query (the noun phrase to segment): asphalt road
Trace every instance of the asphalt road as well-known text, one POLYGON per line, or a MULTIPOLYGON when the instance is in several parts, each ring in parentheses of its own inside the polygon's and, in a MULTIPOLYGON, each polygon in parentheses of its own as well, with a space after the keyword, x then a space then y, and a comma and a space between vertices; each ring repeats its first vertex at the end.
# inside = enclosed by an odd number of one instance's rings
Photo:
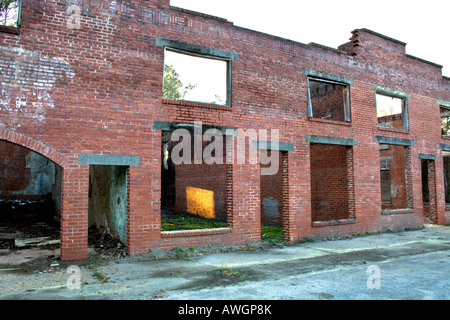
POLYGON ((428 225, 424 229, 394 233, 388 233, 335 241, 325 241, 305 243, 270 249, 200 255, 182 259, 151 259, 143 257, 114 260, 93 267, 84 265, 77 266, 69 273, 63 268, 57 273, 24 273, 3 269, 0 273, 1 278, 16 283, 23 281, 28 284, 14 291, 4 289, 0 294, 0 299, 15 300, 41 299, 76 300, 80 299, 137 300, 173 300, 177 301, 208 300, 363 300, 448 300, 450 296, 450 282, 449 278, 450 264, 450 227, 428 225), (30 287, 36 277, 40 279, 39 286, 30 287))

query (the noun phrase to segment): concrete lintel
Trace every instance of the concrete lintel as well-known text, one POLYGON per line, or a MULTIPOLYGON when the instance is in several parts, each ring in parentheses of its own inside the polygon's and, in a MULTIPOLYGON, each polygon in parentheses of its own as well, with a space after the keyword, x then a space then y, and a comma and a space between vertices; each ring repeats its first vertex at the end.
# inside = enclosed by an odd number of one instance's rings
POLYGON ((372 86, 373 90, 377 93, 391 96, 401 98, 409 98, 410 96, 410 94, 402 91, 390 88, 384 87, 374 84, 372 86))
POLYGON ((446 144, 440 143, 442 144, 439 144, 441 150, 446 151, 450 151, 450 144, 446 144))
POLYGON ((294 151, 294 144, 285 142, 272 143, 269 141, 253 141, 253 148, 261 150, 270 150, 281 151, 285 151, 289 152, 290 151, 294 151))
POLYGON ((307 135, 306 134, 305 139, 306 142, 322 144, 340 145, 347 146, 356 146, 358 142, 357 141, 356 139, 350 139, 333 137, 323 136, 307 135))
POLYGON ((231 60, 238 60, 238 54, 234 52, 198 45, 170 39, 158 37, 156 40, 156 45, 185 51, 197 54, 226 59, 231 60))
POLYGON ((414 146, 415 144, 415 140, 407 139, 403 139, 391 137, 379 136, 375 136, 376 141, 380 143, 381 144, 400 145, 403 146, 414 146))
POLYGON ((437 100, 437 104, 441 106, 446 108, 450 108, 450 102, 447 101, 437 100))
POLYGON ((437 155, 427 154, 419 153, 418 156, 419 159, 427 160, 431 160, 436 161, 437 159, 437 155))
POLYGON ((98 154, 90 154, 80 153, 78 161, 80 165, 106 165, 129 166, 139 166, 140 162, 140 156, 124 155, 120 155, 98 154))
MULTIPOLYGON (((160 121, 154 120, 153 123, 153 129, 156 130, 169 131, 173 131, 177 129, 185 129, 191 132, 194 130, 195 124, 193 123, 184 123, 164 121, 160 121)), ((201 126, 202 130, 202 134, 211 129, 215 129, 219 130, 222 134, 227 135, 236 135, 236 128, 232 127, 228 127, 209 125, 202 124, 201 126)))
POLYGON ((350 78, 345 77, 331 74, 314 70, 313 69, 303 68, 302 71, 306 76, 314 77, 344 83, 349 85, 353 85, 354 84, 354 80, 350 78))

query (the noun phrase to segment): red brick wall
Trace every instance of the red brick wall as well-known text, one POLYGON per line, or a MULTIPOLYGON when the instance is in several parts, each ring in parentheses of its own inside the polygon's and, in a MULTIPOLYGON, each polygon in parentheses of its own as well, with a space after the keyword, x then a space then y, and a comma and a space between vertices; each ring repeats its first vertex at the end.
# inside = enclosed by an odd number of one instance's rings
POLYGON ((400 114, 388 116, 383 117, 379 117, 378 120, 380 124, 380 126, 384 126, 385 127, 387 123, 389 126, 390 127, 398 129, 403 129, 404 127, 403 119, 403 115, 400 114))
POLYGON ((422 193, 428 193, 428 197, 424 195, 423 203, 424 209, 424 221, 428 223, 437 223, 437 218, 436 213, 437 215, 436 204, 436 184, 435 161, 429 160, 422 160, 423 167, 422 172, 422 178, 426 187, 426 191, 422 193), (425 175, 426 179, 423 179, 425 175))
POLYGON ((53 160, 63 168, 62 259, 66 261, 86 259, 87 255, 88 166, 78 164, 78 153, 139 155, 140 165, 129 169, 128 254, 133 255, 149 251, 153 247, 171 248, 177 245, 205 245, 209 243, 246 243, 260 239, 261 205, 259 166, 250 164, 227 166, 228 210, 230 229, 210 234, 204 232, 165 234, 160 233, 161 165, 161 131, 151 128, 153 120, 208 124, 226 127, 280 129, 280 141, 294 143, 295 149, 287 154, 287 187, 284 196, 283 222, 286 239, 293 241, 307 237, 421 226, 423 222, 419 152, 438 155, 436 163, 437 222, 447 223, 444 193, 443 164, 439 143, 449 143, 441 135, 437 100, 450 101, 450 79, 442 77, 440 67, 405 54, 405 44, 363 29, 355 31, 347 52, 299 43, 237 27, 226 20, 169 7, 169 1, 133 1, 133 6, 126 6, 127 1, 108 2, 109 6, 83 4, 79 29, 68 29, 67 2, 29 0, 23 2, 21 34, 0 32, 0 139, 23 145, 53 160), (239 59, 231 62, 232 108, 173 102, 161 100, 164 60, 164 48, 156 45, 157 36, 239 53, 239 59), (354 223, 316 226, 312 222, 310 159, 310 146, 304 139, 304 135, 321 135, 356 139, 359 143, 353 148, 354 188, 354 223), (379 148, 375 135, 414 140, 415 144, 411 149, 411 200, 415 206, 412 214, 383 215, 381 209, 379 165, 379 148), (344 123, 308 118, 307 78, 303 73, 303 67, 354 79, 350 89, 351 123, 344 123), (378 128, 373 84, 408 92, 409 131, 378 128))
POLYGON ((226 168, 226 164, 212 164, 214 165, 203 164, 191 165, 187 164, 175 165, 176 175, 176 195, 175 212, 186 212, 192 214, 198 214, 195 212, 189 212, 187 206, 187 188, 195 188, 213 192, 214 206, 214 219, 226 220, 226 177, 227 173, 226 168))
POLYGON ((347 173, 347 147, 330 145, 311 144, 311 152, 310 156, 311 160, 311 182, 312 210, 311 215, 313 221, 324 221, 349 218, 350 213, 349 206, 349 181, 347 173))
POLYGON ((384 202, 382 205, 382 209, 397 209, 408 208, 407 193, 407 188, 406 179, 407 169, 406 165, 407 163, 406 158, 408 150, 404 146, 390 145, 388 150, 380 150, 380 157, 392 157, 390 168, 391 176, 391 185, 395 191, 391 191, 391 203, 384 202))
POLYGON ((314 118, 326 119, 330 120, 341 121, 345 121, 345 101, 346 99, 344 91, 345 86, 334 84, 326 83, 322 83, 314 81, 309 82, 312 110, 314 118))
MULTIPOLYGON (((284 186, 282 164, 283 154, 279 152, 280 165, 276 174, 272 175, 261 175, 260 180, 261 185, 260 189, 261 195, 260 194, 261 202, 261 214, 262 224, 271 225, 282 225, 283 201, 283 188, 284 186)), ((261 168, 266 167, 270 167, 271 164, 261 164, 261 168)), ((271 156, 270 150, 266 155, 271 156)))

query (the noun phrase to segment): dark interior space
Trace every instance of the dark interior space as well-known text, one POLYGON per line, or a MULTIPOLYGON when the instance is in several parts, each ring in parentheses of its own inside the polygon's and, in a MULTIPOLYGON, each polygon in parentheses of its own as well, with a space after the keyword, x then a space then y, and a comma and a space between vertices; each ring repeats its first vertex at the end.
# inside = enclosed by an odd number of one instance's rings
POLYGON ((227 227, 227 172, 231 166, 226 164, 225 155, 225 136, 213 137, 210 142, 206 141, 201 142, 201 159, 199 163, 195 163, 194 159, 195 145, 195 139, 193 134, 182 138, 190 140, 172 141, 172 132, 165 130, 162 134, 161 157, 161 205, 162 231, 187 230, 198 229, 221 228, 227 227), (190 152, 183 163, 174 162, 173 156, 186 156, 185 152, 190 152), (182 142, 186 148, 175 149, 182 142), (216 162, 209 161, 213 158, 217 159, 216 162))
POLYGON ((61 182, 62 169, 51 161, 40 155, 28 149, 8 142, 0 141, 0 248, 14 250, 30 247, 59 246, 60 240, 61 182))

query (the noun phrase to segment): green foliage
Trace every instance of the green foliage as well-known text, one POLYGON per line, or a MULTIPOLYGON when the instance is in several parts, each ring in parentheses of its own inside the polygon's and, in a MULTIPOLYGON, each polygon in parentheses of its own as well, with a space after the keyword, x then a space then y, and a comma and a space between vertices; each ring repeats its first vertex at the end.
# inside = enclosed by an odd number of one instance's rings
POLYGON ((283 242, 283 231, 282 227, 276 226, 261 225, 261 240, 273 244, 282 244, 283 242))
POLYGON ((161 227, 162 231, 170 231, 191 230, 202 229, 219 228, 223 228, 227 227, 227 223, 225 221, 209 219, 193 216, 179 214, 175 214, 169 217, 163 217, 161 223, 161 227))
POLYGON ((210 103, 215 104, 226 105, 226 101, 220 97, 220 96, 216 94, 215 96, 215 100, 210 103))
POLYGON ((450 117, 442 117, 441 120, 441 125, 442 135, 445 136, 449 136, 450 134, 450 117))
MULTIPOLYGON (((197 230, 202 229, 227 228, 227 222, 225 221, 213 219, 208 219, 196 216, 180 214, 175 214, 168 216, 162 217, 161 222, 161 230, 165 231, 197 230)), ((284 244, 283 235, 283 228, 279 226, 275 226, 261 225, 261 239, 266 242, 273 244, 284 244)))
POLYGON ((97 278, 101 283, 107 283, 108 281, 108 277, 107 277, 101 272, 97 270, 96 270, 93 272, 93 276, 97 278))
POLYGON ((179 100, 183 100, 188 92, 196 87, 196 85, 189 84, 185 86, 180 79, 178 74, 172 65, 165 65, 164 84, 163 93, 163 97, 166 99, 179 100))
POLYGON ((177 246, 175 249, 175 255, 177 259, 181 260, 186 259, 187 255, 186 251, 181 246, 177 246))
POLYGON ((8 8, 11 3, 16 3, 12 5, 16 7, 18 6, 18 2, 20 1, 16 0, 0 0, 0 11, 4 11, 7 7, 8 8))

